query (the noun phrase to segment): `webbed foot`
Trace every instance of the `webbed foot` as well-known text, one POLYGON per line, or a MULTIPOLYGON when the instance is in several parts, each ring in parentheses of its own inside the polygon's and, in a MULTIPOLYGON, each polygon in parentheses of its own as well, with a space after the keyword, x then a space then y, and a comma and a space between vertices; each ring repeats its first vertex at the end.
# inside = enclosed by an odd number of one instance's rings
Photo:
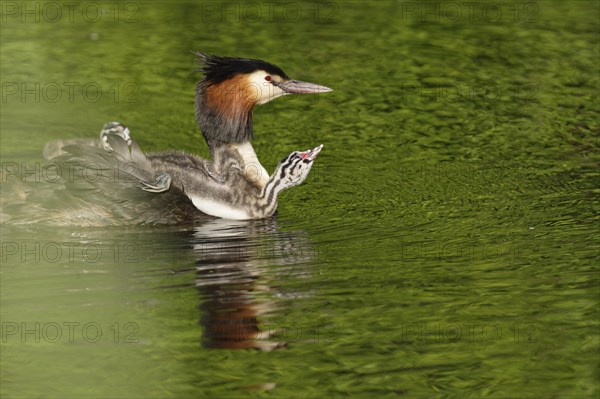
POLYGON ((130 131, 128 127, 119 122, 111 122, 105 124, 102 128, 100 135, 100 141, 102 148, 108 152, 112 152, 113 149, 108 142, 108 135, 115 134, 121 137, 126 142, 128 146, 131 146, 132 140, 130 135, 130 131))
POLYGON ((236 164, 231 164, 226 170, 222 170, 220 174, 208 168, 205 169, 208 176, 214 181, 220 184, 225 184, 229 180, 231 176, 235 176, 237 173, 241 172, 241 168, 236 164))
POLYGON ((222 184, 224 183, 226 179, 221 176, 221 175, 214 172, 210 170, 206 169, 206 172, 208 176, 216 182, 220 184, 222 184))
POLYGON ((172 180, 170 175, 165 173, 158 176, 153 184, 150 184, 145 182, 141 182, 142 187, 141 188, 142 190, 153 193, 161 193, 169 190, 171 184, 171 180, 172 180))

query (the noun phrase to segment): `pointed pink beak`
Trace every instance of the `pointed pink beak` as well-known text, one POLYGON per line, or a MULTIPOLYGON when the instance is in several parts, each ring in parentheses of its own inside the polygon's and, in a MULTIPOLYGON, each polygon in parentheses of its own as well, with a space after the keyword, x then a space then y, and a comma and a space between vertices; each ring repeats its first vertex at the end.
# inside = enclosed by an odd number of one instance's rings
POLYGON ((317 156, 323 147, 323 144, 322 144, 313 149, 306 151, 302 153, 302 157, 303 159, 307 159, 313 161, 317 156))

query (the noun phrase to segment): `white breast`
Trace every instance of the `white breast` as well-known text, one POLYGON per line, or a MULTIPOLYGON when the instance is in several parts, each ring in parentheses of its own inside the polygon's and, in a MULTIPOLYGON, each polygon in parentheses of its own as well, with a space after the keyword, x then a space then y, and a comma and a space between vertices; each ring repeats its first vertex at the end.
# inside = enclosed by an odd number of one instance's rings
POLYGON ((209 199, 205 198, 192 196, 190 198, 197 209, 206 214, 217 217, 227 219, 241 220, 252 219, 244 210, 234 208, 226 204, 209 199))

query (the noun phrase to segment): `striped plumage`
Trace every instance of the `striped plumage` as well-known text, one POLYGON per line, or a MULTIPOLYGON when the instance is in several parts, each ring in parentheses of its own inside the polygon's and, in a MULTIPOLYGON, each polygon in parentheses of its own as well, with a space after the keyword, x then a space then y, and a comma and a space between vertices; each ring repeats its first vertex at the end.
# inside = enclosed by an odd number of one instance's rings
MULTIPOLYGON (((274 214, 277 208, 277 198, 279 193, 286 189, 300 184, 306 179, 316 157, 323 147, 321 145, 311 150, 305 151, 294 151, 281 161, 265 185, 257 185, 256 165, 243 163, 244 159, 236 158, 235 153, 221 156, 229 162, 219 166, 218 174, 222 179, 215 179, 211 164, 194 156, 180 152, 161 153, 159 157, 148 153, 147 158, 154 176, 167 174, 170 178, 170 189, 180 190, 190 199, 197 209, 208 215, 230 219, 258 219, 268 217, 274 214)), ((219 150, 226 153, 228 147, 223 145, 219 150)))

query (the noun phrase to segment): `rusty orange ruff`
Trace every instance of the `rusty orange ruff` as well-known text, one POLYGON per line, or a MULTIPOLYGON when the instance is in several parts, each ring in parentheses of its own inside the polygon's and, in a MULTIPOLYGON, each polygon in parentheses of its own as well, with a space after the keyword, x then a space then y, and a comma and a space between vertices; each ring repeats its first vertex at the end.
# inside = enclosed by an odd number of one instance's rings
POLYGON ((257 88, 250 84, 247 76, 243 75, 239 75, 218 84, 211 84, 206 88, 205 105, 216 111, 227 118, 237 119, 251 112, 259 97, 257 92, 257 88))

